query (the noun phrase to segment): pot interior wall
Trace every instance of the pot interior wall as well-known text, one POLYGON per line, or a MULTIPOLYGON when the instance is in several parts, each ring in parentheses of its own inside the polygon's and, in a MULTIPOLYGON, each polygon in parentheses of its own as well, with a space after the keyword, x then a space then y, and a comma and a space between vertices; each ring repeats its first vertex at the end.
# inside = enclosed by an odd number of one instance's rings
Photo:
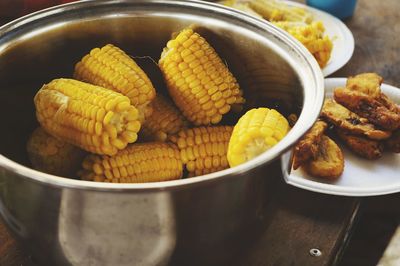
MULTIPOLYGON (((221 56, 238 80, 247 100, 245 110, 254 107, 265 106, 275 108, 287 115, 293 112, 299 114, 303 103, 303 91, 300 80, 293 69, 276 50, 271 48, 271 43, 253 32, 240 27, 243 22, 231 23, 212 18, 212 14, 206 19, 195 12, 183 9, 181 14, 164 12, 156 13, 144 9, 140 10, 130 9, 128 5, 122 14, 120 9, 117 17, 113 8, 99 6, 101 10, 82 12, 77 16, 73 9, 56 20, 51 16, 30 23, 0 36, 0 112, 2 129, 0 133, 0 152, 8 158, 25 165, 29 165, 25 148, 29 135, 38 124, 35 118, 33 97, 41 86, 55 78, 72 77, 75 63, 93 48, 112 43, 123 49, 143 67, 152 80, 157 90, 165 92, 165 85, 156 64, 163 48, 173 33, 189 25, 195 25, 200 33, 208 40, 221 56), (12 42, 7 41, 11 38, 12 42)), ((223 122, 228 124, 236 121, 237 117, 229 116, 223 122)))

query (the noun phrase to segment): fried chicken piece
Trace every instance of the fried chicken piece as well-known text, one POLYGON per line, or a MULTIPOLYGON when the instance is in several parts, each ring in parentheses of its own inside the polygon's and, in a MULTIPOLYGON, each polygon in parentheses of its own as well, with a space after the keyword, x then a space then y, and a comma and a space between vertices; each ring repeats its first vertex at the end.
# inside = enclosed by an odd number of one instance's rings
POLYGON ((400 115, 400 105, 399 105, 395 103, 383 93, 382 92, 378 100, 381 103, 388 109, 393 112, 400 115))
POLYGON ((321 140, 321 137, 328 126, 326 122, 318 120, 313 126, 303 137, 296 145, 294 149, 293 156, 293 169, 296 169, 306 162, 313 158, 316 158, 321 140))
POLYGON ((335 101, 341 104, 350 110, 362 117, 367 118, 370 122, 383 128, 387 130, 395 130, 400 127, 400 115, 395 112, 388 110, 383 104, 372 97, 366 94, 362 93, 358 91, 353 91, 346 88, 336 88, 334 91, 334 97, 335 101))
POLYGON ((376 100, 383 104, 386 108, 393 112, 400 114, 400 106, 395 103, 382 92, 380 87, 383 81, 383 78, 375 73, 363 73, 347 79, 346 88, 366 94, 372 97, 376 100))
POLYGON ((351 151, 360 156, 372 160, 377 159, 381 157, 383 150, 383 145, 381 141, 372 140, 362 136, 357 136, 336 128, 336 132, 338 136, 346 145, 351 151))
POLYGON ((342 151, 336 143, 326 135, 322 135, 319 150, 316 158, 310 161, 303 165, 304 170, 311 176, 319 177, 329 179, 335 179, 339 177, 343 173, 344 169, 344 159, 342 151))
POLYGON ((375 139, 378 140, 382 139, 386 139, 390 137, 391 133, 390 131, 377 130, 373 124, 369 123, 368 119, 363 118, 352 112, 343 106, 330 99, 326 99, 321 114, 324 119, 336 126, 353 134, 358 135, 364 135, 371 139, 375 139))
POLYGON ((390 151, 396 153, 400 153, 400 129, 396 131, 395 131, 390 138, 385 141, 385 148, 386 148, 390 151))
POLYGON ((346 88, 364 93, 373 97, 374 98, 379 98, 381 93, 380 85, 382 84, 383 80, 383 78, 375 73, 364 73, 351 77, 347 78, 346 88))

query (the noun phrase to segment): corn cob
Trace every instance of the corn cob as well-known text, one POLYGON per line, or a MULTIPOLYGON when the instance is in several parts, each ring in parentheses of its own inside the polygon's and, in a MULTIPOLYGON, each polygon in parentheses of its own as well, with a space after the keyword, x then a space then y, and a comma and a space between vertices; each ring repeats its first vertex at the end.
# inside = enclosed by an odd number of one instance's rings
POLYGON ((183 128, 186 127, 187 122, 173 103, 159 93, 156 97, 151 104, 152 105, 153 113, 148 117, 144 123, 140 133, 146 140, 151 140, 166 141, 168 137, 176 133, 183 128))
POLYGON ((27 150, 30 161, 34 169, 47 173, 67 177, 73 177, 80 165, 86 153, 82 150, 70 144, 56 138, 55 138, 47 133, 39 126, 31 135, 27 144, 27 150))
POLYGON ((333 46, 332 42, 328 36, 324 35, 325 29, 321 21, 309 24, 293 22, 279 22, 273 23, 277 26, 285 30, 286 31, 302 43, 316 59, 322 69, 329 61, 333 46))
POLYGON ((248 3, 249 7, 266 19, 270 21, 293 21, 300 22, 311 23, 314 17, 304 9, 302 8, 290 6, 285 3, 281 1, 271 0, 253 0, 248 3))
POLYGON ((280 113, 273 109, 263 108, 258 108, 256 109, 252 109, 240 118, 233 130, 230 140, 227 154, 228 162, 231 167, 241 164, 257 156, 277 144, 287 133, 289 129, 288 121, 280 113))
POLYGON ((77 174, 84 180, 101 182, 124 183, 132 183, 155 182, 173 180, 181 178, 183 173, 183 167, 178 148, 174 144, 158 142, 152 142, 150 143, 136 143, 130 145, 125 149, 112 156, 89 155, 83 162, 83 169, 77 174))
POLYGON ((101 48, 95 48, 90 51, 90 53, 83 57, 81 61, 76 64, 74 75, 75 78, 89 83, 111 89, 128 97, 133 105, 138 109, 142 122, 145 116, 146 117, 151 114, 151 108, 147 105, 155 98, 156 92, 150 80, 143 70, 137 65, 135 61, 119 48, 110 44, 109 44, 101 48))
POLYGON ((228 0, 224 1, 221 1, 217 3, 239 10, 254 16, 262 19, 263 17, 252 9, 249 5, 248 3, 240 1, 234 0, 228 0))
POLYGON ((138 111, 130 102, 129 98, 118 93, 101 87, 70 79, 55 79, 41 88, 36 95, 34 99, 37 119, 43 128, 52 135, 67 142, 75 145, 87 151, 95 153, 113 155, 119 150, 125 148, 128 143, 135 142, 141 125, 138 119, 138 111))
POLYGON ((222 170, 229 167, 226 156, 229 141, 233 127, 229 126, 211 126, 207 127, 200 127, 182 130, 175 136, 171 138, 171 141, 177 144, 180 151, 181 158, 186 167, 190 177, 202 175, 222 170))
POLYGON ((243 100, 238 83, 215 51, 207 42, 204 38, 190 28, 186 28, 179 33, 175 39, 169 41, 163 51, 159 63, 160 68, 163 73, 170 94, 176 105, 183 113, 185 117, 196 125, 204 125, 215 124, 221 121, 223 115, 231 110, 231 105, 239 102, 243 100))

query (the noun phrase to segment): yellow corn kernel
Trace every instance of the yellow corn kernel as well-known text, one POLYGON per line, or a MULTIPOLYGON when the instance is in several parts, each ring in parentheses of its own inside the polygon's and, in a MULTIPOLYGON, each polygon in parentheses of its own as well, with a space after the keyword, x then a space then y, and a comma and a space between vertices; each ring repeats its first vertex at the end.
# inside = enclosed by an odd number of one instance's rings
POLYGON ((233 130, 229 143, 227 157, 230 167, 233 167, 243 163, 259 155, 279 142, 287 133, 289 129, 288 121, 280 113, 273 109, 263 108, 258 108, 256 109, 252 109, 240 118, 233 130))
POLYGON ((310 23, 313 21, 313 16, 303 8, 296 7, 290 6, 282 1, 272 0, 253 0, 248 3, 249 7, 264 18, 270 21, 292 21, 310 23))
POLYGON ((69 177, 73 178, 81 163, 86 153, 82 150, 74 146, 52 136, 45 132, 43 128, 39 127, 32 133, 27 144, 27 152, 31 163, 34 169, 47 173, 65 177, 69 177))
POLYGON ((100 48, 95 48, 90 51, 90 53, 83 57, 81 61, 76 64, 75 69, 74 76, 76 79, 116 91, 126 96, 131 100, 131 104, 135 106, 139 111, 142 122, 144 118, 151 114, 151 108, 147 105, 155 98, 156 92, 150 80, 146 74, 136 63, 132 58, 119 48, 111 44, 108 44, 100 48))
POLYGON ((138 111, 130 102, 129 98, 111 90, 71 79, 55 79, 41 88, 37 93, 34 99, 36 110, 36 116, 39 122, 46 132, 62 140, 93 153, 112 155, 116 153, 119 149, 123 149, 128 143, 132 143, 136 141, 140 125, 138 111))
POLYGON ((240 2, 237 0, 227 0, 223 1, 219 1, 218 3, 223 5, 231 7, 245 12, 254 16, 258 18, 263 18, 263 17, 252 9, 249 5, 249 3, 244 2, 240 2))
POLYGON ((210 126, 206 127, 200 127, 189 129, 182 129, 174 138, 170 138, 172 142, 176 143, 180 151, 182 161, 186 166, 189 176, 195 176, 202 175, 222 170, 229 167, 226 156, 229 141, 233 127, 229 126, 210 126))
POLYGON ((322 22, 318 21, 310 24, 301 23, 293 22, 279 22, 273 23, 277 26, 285 30, 286 31, 302 43, 310 52, 314 56, 321 68, 323 68, 328 62, 330 58, 333 47, 332 41, 328 36, 324 35, 325 29, 322 22))
POLYGON ((77 174, 84 180, 101 182, 124 183, 133 183, 156 182, 180 179, 183 173, 183 166, 178 149, 175 144, 159 142, 151 142, 147 143, 138 143, 132 144, 123 150, 112 156, 102 155, 90 155, 86 157, 82 164, 83 169, 77 174))
POLYGON ((140 132, 146 140, 151 140, 166 141, 169 137, 185 127, 187 123, 185 119, 178 110, 172 102, 160 94, 159 93, 151 104, 152 105, 153 113, 148 117, 146 119, 140 132))
POLYGON ((197 33, 190 28, 186 28, 179 33, 176 38, 169 41, 163 51, 160 58, 159 63, 160 68, 164 76, 170 94, 176 105, 183 113, 188 120, 196 125, 202 125, 217 124, 221 120, 223 115, 231 109, 232 104, 240 103, 244 101, 238 83, 224 63, 207 41, 197 33))

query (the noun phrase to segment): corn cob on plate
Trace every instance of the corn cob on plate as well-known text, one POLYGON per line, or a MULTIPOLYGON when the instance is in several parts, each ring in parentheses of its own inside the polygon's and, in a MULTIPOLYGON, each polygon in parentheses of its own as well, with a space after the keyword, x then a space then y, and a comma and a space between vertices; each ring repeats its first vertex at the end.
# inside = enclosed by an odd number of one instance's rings
POLYGON ((291 22, 284 21, 280 22, 274 22, 275 25, 283 29, 289 33, 303 44, 309 51, 314 57, 317 61, 321 68, 325 67, 328 62, 330 58, 333 46, 330 38, 324 34, 325 29, 323 25, 320 21, 308 24, 300 22, 291 22))
POLYGON ((244 2, 248 2, 248 6, 257 13, 261 15, 261 16, 269 21, 293 21, 300 22, 311 23, 313 19, 313 15, 305 9, 301 7, 288 5, 288 4, 282 1, 276 0, 254 0, 250 1, 242 1, 244 2))
MULTIPOLYGON (((272 0, 229 0, 227 1, 220 1, 219 3, 229 6, 248 13, 252 16, 255 11, 257 13, 256 17, 262 16, 265 19, 274 22, 289 22, 289 24, 293 22, 304 24, 309 24, 313 22, 321 22, 325 28, 324 35, 329 37, 331 43, 324 37, 316 39, 312 42, 308 41, 306 47, 314 49, 319 47, 320 53, 316 53, 311 51, 322 68, 323 76, 328 76, 342 67, 350 60, 354 50, 354 39, 351 32, 344 23, 335 17, 327 13, 300 3, 290 1, 272 0)), ((296 29, 294 37, 300 37, 299 41, 303 43, 305 40, 296 29)))

